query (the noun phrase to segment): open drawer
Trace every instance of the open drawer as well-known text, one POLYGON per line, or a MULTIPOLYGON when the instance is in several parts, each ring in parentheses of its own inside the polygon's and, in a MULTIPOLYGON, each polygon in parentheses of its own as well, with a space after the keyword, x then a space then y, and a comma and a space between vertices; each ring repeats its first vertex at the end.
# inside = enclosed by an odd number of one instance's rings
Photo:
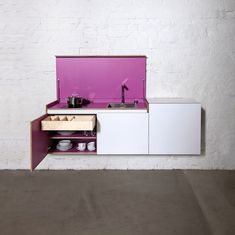
POLYGON ((96 124, 96 116, 94 115, 52 115, 47 117, 41 121, 41 129, 45 131, 54 130, 62 131, 64 130, 83 131, 81 130, 88 131, 92 131, 94 128, 96 124))

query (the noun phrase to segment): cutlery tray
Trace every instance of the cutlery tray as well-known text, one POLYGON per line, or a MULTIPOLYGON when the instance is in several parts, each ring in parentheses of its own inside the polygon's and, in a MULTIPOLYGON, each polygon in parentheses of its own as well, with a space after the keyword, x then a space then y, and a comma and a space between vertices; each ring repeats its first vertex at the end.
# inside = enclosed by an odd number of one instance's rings
POLYGON ((45 118, 45 119, 41 121, 41 129, 46 131, 55 130, 60 131, 65 130, 84 131, 88 130, 92 131, 94 129, 96 122, 96 116, 94 115, 52 115, 45 118))

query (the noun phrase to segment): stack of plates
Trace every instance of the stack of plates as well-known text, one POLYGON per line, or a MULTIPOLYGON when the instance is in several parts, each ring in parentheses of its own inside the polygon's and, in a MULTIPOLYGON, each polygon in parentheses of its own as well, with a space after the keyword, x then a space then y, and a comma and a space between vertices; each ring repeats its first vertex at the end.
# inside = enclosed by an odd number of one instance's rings
POLYGON ((72 148, 72 144, 71 144, 68 146, 60 146, 60 144, 57 144, 56 147, 56 149, 62 151, 66 151, 72 148))
POLYGON ((72 148, 72 144, 70 140, 63 140, 59 141, 60 142, 56 145, 56 149, 62 151, 66 151, 72 148))

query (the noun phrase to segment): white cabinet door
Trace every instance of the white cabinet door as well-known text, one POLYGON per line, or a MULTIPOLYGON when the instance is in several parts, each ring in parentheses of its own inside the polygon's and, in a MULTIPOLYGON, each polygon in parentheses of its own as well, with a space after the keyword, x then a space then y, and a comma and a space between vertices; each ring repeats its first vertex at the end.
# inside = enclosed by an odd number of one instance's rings
POLYGON ((148 113, 98 113, 97 116, 98 127, 97 130, 97 153, 100 154, 148 154, 148 113))
POLYGON ((149 104, 149 153, 152 154, 200 154, 200 147, 201 125, 201 105, 197 103, 191 104, 149 104))

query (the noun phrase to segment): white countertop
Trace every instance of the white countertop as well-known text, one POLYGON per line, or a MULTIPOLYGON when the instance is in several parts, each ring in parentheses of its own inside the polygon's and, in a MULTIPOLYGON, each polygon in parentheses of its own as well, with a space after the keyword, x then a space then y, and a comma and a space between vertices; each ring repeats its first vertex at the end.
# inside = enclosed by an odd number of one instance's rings
MULTIPOLYGON (((48 108, 47 111, 48 114, 88 114, 107 113, 146 113, 148 112, 148 108, 129 109, 125 108, 126 109, 121 109, 97 108, 80 108, 76 109, 62 108, 57 108, 53 107, 55 108, 48 108)), ((150 97, 145 99, 150 103, 148 104, 200 104, 200 103, 193 99, 189 98, 160 98, 150 97)))
POLYGON ((150 97, 148 98, 147 99, 148 103, 151 104, 200 104, 200 103, 193 99, 189 98, 160 98, 150 97))
POLYGON ((148 112, 147 108, 145 109, 106 109, 108 108, 104 109, 50 109, 50 107, 47 111, 48 114, 89 114, 106 113, 146 113, 148 112))

